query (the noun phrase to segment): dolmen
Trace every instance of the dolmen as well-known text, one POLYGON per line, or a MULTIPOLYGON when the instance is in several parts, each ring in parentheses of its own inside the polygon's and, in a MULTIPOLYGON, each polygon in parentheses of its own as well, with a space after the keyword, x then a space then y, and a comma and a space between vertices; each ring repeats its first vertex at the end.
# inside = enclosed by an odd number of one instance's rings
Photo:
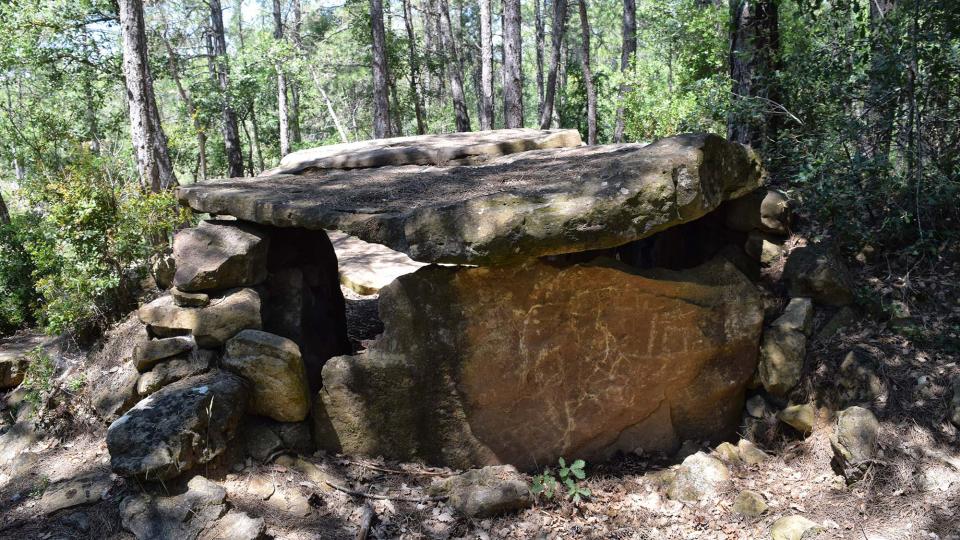
POLYGON ((235 413, 207 419, 196 413, 213 400, 280 424, 308 423, 317 449, 458 467, 507 464, 530 470, 565 456, 600 461, 621 452, 668 453, 686 440, 717 441, 731 435, 740 420, 746 388, 755 374, 764 313, 760 295, 750 279, 756 264, 742 249, 748 232, 727 225, 724 202, 755 195, 763 182, 763 169, 751 149, 711 134, 687 134, 643 144, 584 146, 575 130, 502 130, 327 147, 286 158, 275 175, 209 181, 178 188, 179 201, 209 218, 177 234, 174 243, 175 277, 172 290, 139 310, 151 336, 140 352, 145 373, 179 358, 184 376, 144 389, 146 399, 112 424, 107 445, 122 474, 163 478, 215 457, 239 428, 235 413), (379 310, 385 331, 360 352, 352 350, 346 336, 343 299, 337 281, 336 255, 324 230, 334 230, 399 251, 426 265, 380 289, 379 310), (128 427, 149 425, 153 453, 136 450, 128 427), (157 411, 177 401, 190 405, 179 426, 175 424, 157 411), (215 419, 215 449, 181 433, 206 431, 215 419))

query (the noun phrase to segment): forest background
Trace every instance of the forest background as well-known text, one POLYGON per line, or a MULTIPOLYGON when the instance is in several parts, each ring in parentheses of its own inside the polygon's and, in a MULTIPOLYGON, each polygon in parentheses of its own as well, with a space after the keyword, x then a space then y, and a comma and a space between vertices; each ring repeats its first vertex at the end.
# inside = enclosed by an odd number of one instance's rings
POLYGON ((576 127, 590 143, 643 142, 687 131, 713 131, 753 146, 766 162, 772 184, 788 192, 818 226, 812 230, 851 257, 867 250, 911 262, 950 253, 960 230, 960 5, 957 0, 348 0, 344 1, 259 0, 12 0, 0 3, 0 336, 31 325, 89 340, 134 304, 139 284, 178 227, 192 219, 174 202, 172 187, 210 178, 258 174, 292 150, 375 137, 514 127, 576 127))

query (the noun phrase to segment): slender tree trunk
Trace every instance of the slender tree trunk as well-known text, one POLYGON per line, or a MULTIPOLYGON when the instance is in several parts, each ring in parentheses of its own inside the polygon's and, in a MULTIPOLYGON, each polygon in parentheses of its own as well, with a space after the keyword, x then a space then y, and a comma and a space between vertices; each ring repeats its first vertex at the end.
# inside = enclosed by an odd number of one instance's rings
POLYGON ((543 0, 534 0, 535 18, 535 37, 536 59, 536 78, 538 97, 538 119, 542 116, 544 101, 544 62, 545 30, 542 9, 542 4, 543 0))
POLYGON ((217 82, 221 92, 223 124, 223 133, 228 164, 228 177, 243 177, 243 161, 236 115, 230 102, 229 93, 229 67, 221 4, 219 0, 209 0, 213 50, 216 63, 217 82))
POLYGON ((597 124, 596 111, 597 99, 591 71, 590 60, 590 28, 587 9, 586 0, 579 0, 579 12, 582 34, 582 69, 587 96, 588 143, 588 144, 593 145, 597 144, 597 124))
MULTIPOLYGON (((302 143, 302 136, 300 124, 300 88, 301 84, 299 78, 293 76, 293 80, 287 82, 290 89, 290 109, 289 120, 290 136, 292 145, 296 145, 302 143)), ((301 29, 302 29, 302 8, 300 0, 292 0, 293 20, 293 24, 291 30, 291 35, 294 45, 296 51, 301 52, 303 48, 301 29)))
MULTIPOLYGON (((287 80, 281 64, 277 63, 275 67, 277 74, 278 100, 278 113, 280 152, 281 157, 290 153, 290 140, 289 117, 287 99, 287 80)), ((273 0, 274 39, 278 41, 283 41, 284 37, 281 5, 280 0, 273 0)))
MULTIPOLYGON (((621 73, 625 76, 630 67, 637 48, 636 27, 636 0, 623 0, 621 63, 621 73)), ((614 137, 615 143, 623 143, 625 127, 624 120, 624 106, 623 101, 630 88, 626 83, 621 83, 618 92, 618 103, 616 113, 616 123, 614 137)))
POLYGON ((862 152, 868 159, 875 159, 882 165, 887 164, 894 131, 894 122, 901 92, 896 90, 904 85, 903 74, 906 70, 902 63, 890 60, 896 56, 890 48, 900 46, 899 36, 893 37, 888 16, 897 6, 897 0, 870 0, 870 61, 869 84, 866 100, 866 125, 864 147, 862 152))
POLYGON ((178 57, 167 36, 168 30, 166 20, 164 20, 164 29, 162 40, 168 55, 168 67, 177 88, 180 97, 184 104, 191 119, 197 139, 198 149, 198 158, 199 180, 206 180, 208 176, 208 171, 206 149, 206 134, 205 129, 200 120, 195 104, 189 91, 182 82, 178 57))
POLYGON ((1 192, 0 195, 0 225, 10 225, 10 217, 8 209, 5 203, 1 192))
POLYGON ((341 140, 344 144, 350 141, 335 111, 332 103, 321 83, 315 68, 311 67, 310 71, 316 87, 321 96, 324 100, 329 114, 337 130, 341 140))
POLYGON ((493 129, 494 123, 493 84, 493 73, 492 28, 490 0, 479 0, 481 60, 480 95, 480 122, 482 131, 493 129))
POLYGON ((554 0, 553 7, 551 39, 552 47, 550 63, 545 91, 544 104, 540 120, 540 129, 549 129, 553 117, 554 105, 557 89, 557 76, 560 65, 566 21, 566 0, 554 0))
POLYGON ((265 166, 260 139, 259 123, 257 119, 255 102, 251 102, 249 106, 249 113, 252 130, 253 144, 257 159, 258 166, 260 171, 264 170, 265 166))
MULTIPOLYGON (((426 134, 426 127, 419 83, 420 71, 419 60, 416 51, 416 38, 413 25, 413 17, 410 4, 410 0, 402 0, 403 17, 408 40, 409 60, 410 67, 409 72, 411 94, 414 105, 417 127, 417 133, 421 135, 426 134)), ((337 124, 339 129, 339 121, 337 124)))
POLYGON ((523 99, 522 62, 521 19, 520 0, 503 0, 504 17, 504 78, 504 122, 506 128, 518 128, 523 127, 523 99))
POLYGON ((779 105, 780 98, 777 83, 774 77, 779 65, 779 35, 777 5, 777 0, 731 0, 731 35, 730 68, 732 83, 732 99, 731 114, 728 120, 728 138, 759 149, 768 142, 775 140, 777 132, 777 116, 769 113, 771 106, 779 105), (763 111, 760 115, 750 113, 750 109, 763 111))
POLYGON ((373 63, 372 70, 374 97, 373 128, 375 138, 391 137, 389 104, 388 71, 382 0, 370 0, 370 14, 371 22, 373 63))
POLYGON ((449 14, 449 8, 447 0, 438 0, 440 11, 439 15, 441 28, 441 35, 445 52, 448 60, 447 67, 454 109, 456 130, 461 133, 471 131, 468 108, 467 108, 463 85, 462 69, 456 44, 453 37, 449 14))
POLYGON ((136 153, 138 169, 142 182, 155 193, 176 185, 176 178, 173 171, 155 102, 152 80, 149 69, 142 0, 121 0, 119 4, 120 10, 121 32, 123 44, 123 68, 125 77, 131 125, 131 139, 136 153))
POLYGON ((100 154, 100 148, 99 127, 97 117, 97 113, 94 107, 94 98, 92 85, 89 74, 83 74, 83 83, 84 91, 87 97, 85 100, 85 120, 87 124, 87 133, 90 143, 90 151, 95 154, 100 154))

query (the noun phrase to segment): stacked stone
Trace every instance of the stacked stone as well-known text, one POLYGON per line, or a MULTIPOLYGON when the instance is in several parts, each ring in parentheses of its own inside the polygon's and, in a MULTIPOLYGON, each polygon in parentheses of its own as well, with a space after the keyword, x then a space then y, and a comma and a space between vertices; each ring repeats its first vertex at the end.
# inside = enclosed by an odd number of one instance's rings
MULTIPOLYGON (((239 428, 245 412, 280 422, 304 422, 309 411, 310 385, 300 346, 290 338, 264 331, 265 326, 282 328, 289 334, 300 331, 263 315, 274 311, 264 309, 263 296, 269 296, 277 272, 270 272, 269 257, 283 257, 282 250, 272 249, 272 233, 266 228, 233 220, 213 219, 177 233, 172 247, 176 271, 170 291, 139 309, 138 316, 146 326, 149 338, 136 346, 133 360, 140 375, 135 389, 142 400, 108 429, 108 444, 115 472, 157 480, 172 477, 196 464, 207 462, 222 453, 239 428)), ((299 324, 305 315, 301 311, 289 312, 290 305, 280 306, 286 317, 299 324)), ((303 290, 294 290, 298 297, 302 302, 303 290)))

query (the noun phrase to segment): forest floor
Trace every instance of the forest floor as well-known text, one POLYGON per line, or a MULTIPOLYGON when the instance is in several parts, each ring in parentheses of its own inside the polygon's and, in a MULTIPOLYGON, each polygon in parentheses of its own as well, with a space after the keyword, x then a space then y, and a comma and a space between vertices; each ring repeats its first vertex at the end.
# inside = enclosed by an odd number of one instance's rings
MULTIPOLYGON (((945 251, 906 265, 885 257, 854 268, 864 291, 876 298, 901 300, 909 306, 912 316, 895 324, 864 316, 837 333, 814 338, 808 350, 809 376, 798 393, 819 405, 822 413, 812 434, 805 437, 776 420, 772 407, 760 422, 767 428, 752 431, 755 442, 771 456, 759 464, 728 463, 733 481, 719 498, 704 505, 683 504, 666 498, 656 473, 680 461, 681 455, 669 460, 626 455, 607 464, 588 464, 585 484, 593 495, 582 503, 540 500, 529 510, 493 519, 474 520, 459 515, 443 502, 427 501, 430 483, 458 471, 321 453, 305 457, 319 474, 307 474, 287 462, 218 464, 200 472, 226 489, 228 503, 252 516, 265 518, 268 534, 277 539, 355 538, 365 506, 369 504, 376 516, 370 538, 440 538, 739 539, 770 538, 771 523, 786 515, 802 515, 825 527, 817 538, 861 539, 960 539, 960 435, 949 419, 953 381, 960 375, 960 253, 945 251), (831 467, 829 411, 839 407, 839 365, 854 348, 874 359, 885 391, 868 404, 880 420, 879 457, 862 480, 849 486, 831 467), (760 518, 746 518, 732 510, 734 498, 745 488, 761 493, 770 508, 760 518), (354 491, 382 495, 387 499, 359 497, 333 488, 322 479, 354 491), (283 494, 265 501, 264 492, 283 494)), ((111 475, 105 441, 106 424, 96 416, 83 389, 71 394, 65 382, 84 372, 84 354, 67 355, 58 406, 37 414, 38 435, 9 450, 15 458, 0 467, 0 539, 133 538, 121 525, 120 502, 128 495, 143 491, 175 493, 184 491, 184 484, 146 486, 111 475), (57 485, 80 478, 97 478, 93 492, 84 494, 88 504, 57 510, 57 485)), ((375 306, 374 298, 348 297, 353 317, 362 322, 375 306)), ((9 431, 22 392, 4 395, 2 428, 9 431)), ((816 322, 821 329, 830 313, 822 313, 816 322)), ((686 443, 686 452, 693 452, 696 442, 686 443)))

